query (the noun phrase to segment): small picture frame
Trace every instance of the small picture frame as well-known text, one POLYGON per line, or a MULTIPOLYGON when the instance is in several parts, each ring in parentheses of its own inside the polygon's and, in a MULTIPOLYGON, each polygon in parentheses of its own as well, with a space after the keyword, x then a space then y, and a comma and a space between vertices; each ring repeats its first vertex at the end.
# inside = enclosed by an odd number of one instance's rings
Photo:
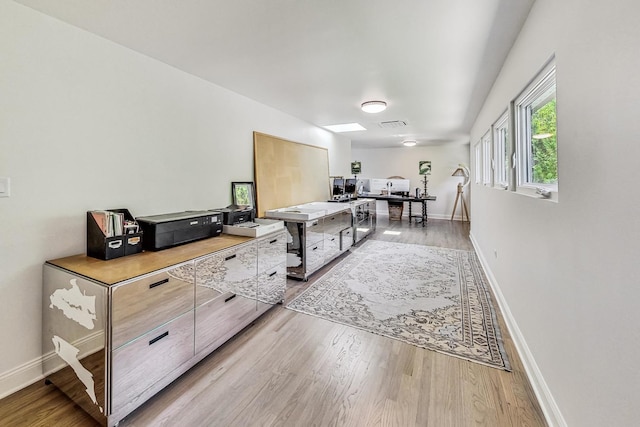
POLYGON ((254 182, 232 182, 232 196, 233 204, 239 206, 247 206, 251 208, 255 208, 255 199, 254 182))
POLYGON ((353 161, 355 162, 351 162, 351 173, 355 175, 357 175, 361 173, 361 162, 359 161, 353 161))
POLYGON ((431 161, 419 161, 419 174, 422 175, 430 175, 431 173, 431 161))

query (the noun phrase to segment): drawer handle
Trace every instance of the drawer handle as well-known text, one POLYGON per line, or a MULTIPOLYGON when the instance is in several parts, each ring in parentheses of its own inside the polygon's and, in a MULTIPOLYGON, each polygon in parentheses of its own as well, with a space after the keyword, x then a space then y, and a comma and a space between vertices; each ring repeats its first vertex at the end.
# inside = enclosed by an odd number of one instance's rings
POLYGON ((120 240, 116 240, 118 241, 113 241, 108 243, 109 248, 114 249, 120 248, 122 245, 122 241, 120 240))
POLYGON ((235 298, 236 296, 236 294, 234 294, 225 299, 224 303, 225 301, 225 303, 235 298))
POLYGON ((230 259, 236 258, 237 254, 232 254, 234 255, 227 256, 225 259, 225 261, 232 260, 230 259))
POLYGON ((151 284, 149 285, 149 289, 151 289, 159 286, 169 282, 169 279, 167 278, 164 279, 159 281, 151 284))
POLYGON ((272 277, 277 274, 277 271, 272 272, 270 275, 269 273, 269 277, 272 277))
POLYGON ((272 244, 277 242, 278 240, 279 239, 275 239, 273 240, 272 240, 268 243, 272 244))
POLYGON ((311 250, 315 250, 314 251, 318 249, 318 246, 315 247, 311 250))
POLYGON ((335 237, 331 239, 331 241, 335 241, 335 237))
POLYGON ((149 345, 151 345, 168 336, 169 335, 169 331, 167 331, 157 337, 149 341, 149 345))

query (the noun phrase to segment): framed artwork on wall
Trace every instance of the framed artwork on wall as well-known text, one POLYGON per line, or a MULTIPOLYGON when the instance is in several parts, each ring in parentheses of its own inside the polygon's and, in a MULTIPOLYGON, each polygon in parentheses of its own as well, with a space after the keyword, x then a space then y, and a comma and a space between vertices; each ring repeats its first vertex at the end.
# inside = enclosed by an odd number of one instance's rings
POLYGON ((422 175, 430 175, 431 173, 431 161, 419 161, 419 174, 422 175))
POLYGON ((361 173, 361 162, 357 161, 355 161, 351 163, 351 172, 352 174, 357 175, 361 173))

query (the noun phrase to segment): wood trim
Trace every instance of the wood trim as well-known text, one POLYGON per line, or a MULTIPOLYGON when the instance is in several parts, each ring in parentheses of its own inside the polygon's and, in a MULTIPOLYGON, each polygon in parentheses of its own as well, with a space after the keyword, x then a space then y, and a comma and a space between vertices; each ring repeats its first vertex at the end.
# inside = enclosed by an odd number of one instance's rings
POLYGON ((104 284, 111 285, 133 278, 201 257, 211 253, 237 245, 253 239, 248 237, 223 234, 219 236, 159 251, 146 251, 141 253, 105 261, 82 254, 48 261, 46 263, 68 270, 104 284))

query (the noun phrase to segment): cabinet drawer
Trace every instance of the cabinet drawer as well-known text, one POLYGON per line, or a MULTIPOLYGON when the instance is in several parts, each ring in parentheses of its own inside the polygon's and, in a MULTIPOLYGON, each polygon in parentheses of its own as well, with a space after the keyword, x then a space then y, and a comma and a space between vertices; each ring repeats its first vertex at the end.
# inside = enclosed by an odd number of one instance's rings
POLYGON ((194 311, 192 310, 174 320, 151 331, 132 342, 112 352, 112 382, 111 395, 113 412, 128 404, 163 377, 193 357, 194 353, 194 311))
POLYGON ((352 247, 354 239, 353 228, 349 228, 345 229, 340 232, 340 249, 341 251, 345 251, 352 247))
POLYGON ((351 221, 351 215, 350 211, 342 211, 329 216, 324 217, 324 232, 330 234, 334 234, 338 233, 343 229, 349 226, 351 221))
POLYGON ((279 234, 259 240, 258 245, 258 274, 260 274, 267 270, 272 268, 286 261, 286 253, 287 249, 286 242, 286 236, 283 232, 279 234))
POLYGON ((284 263, 275 267, 264 272, 258 276, 258 301, 269 304, 276 304, 283 301, 286 289, 286 267, 284 263))
POLYGON ((339 222, 340 216, 338 212, 337 214, 333 214, 325 217, 323 219, 323 230, 325 234, 331 234, 335 232, 336 228, 340 229, 339 228, 340 220, 339 222))
POLYGON ((254 242, 223 251, 207 257, 197 260, 195 265, 197 294, 196 305, 200 305, 229 292, 256 299, 257 252, 257 247, 254 242))
POLYGON ((195 333, 195 348, 196 354, 206 349, 210 351, 220 346, 252 321, 254 320, 257 315, 256 299, 250 299, 231 293, 227 293, 203 305, 196 308, 195 333))
POLYGON ((325 261, 328 261, 336 256, 340 251, 340 234, 333 234, 325 235, 324 247, 325 261))
POLYGON ((308 221, 305 223, 304 240, 305 241, 304 246, 308 247, 322 241, 323 237, 323 227, 322 220, 316 220, 314 221, 308 221))
POLYGON ((189 263, 113 288, 112 295, 112 348, 116 348, 158 326, 194 308, 193 264, 189 263))
POLYGON ((320 242, 308 247, 305 254, 306 260, 305 259, 306 267, 306 275, 314 271, 321 267, 324 263, 324 255, 323 242, 320 242))

